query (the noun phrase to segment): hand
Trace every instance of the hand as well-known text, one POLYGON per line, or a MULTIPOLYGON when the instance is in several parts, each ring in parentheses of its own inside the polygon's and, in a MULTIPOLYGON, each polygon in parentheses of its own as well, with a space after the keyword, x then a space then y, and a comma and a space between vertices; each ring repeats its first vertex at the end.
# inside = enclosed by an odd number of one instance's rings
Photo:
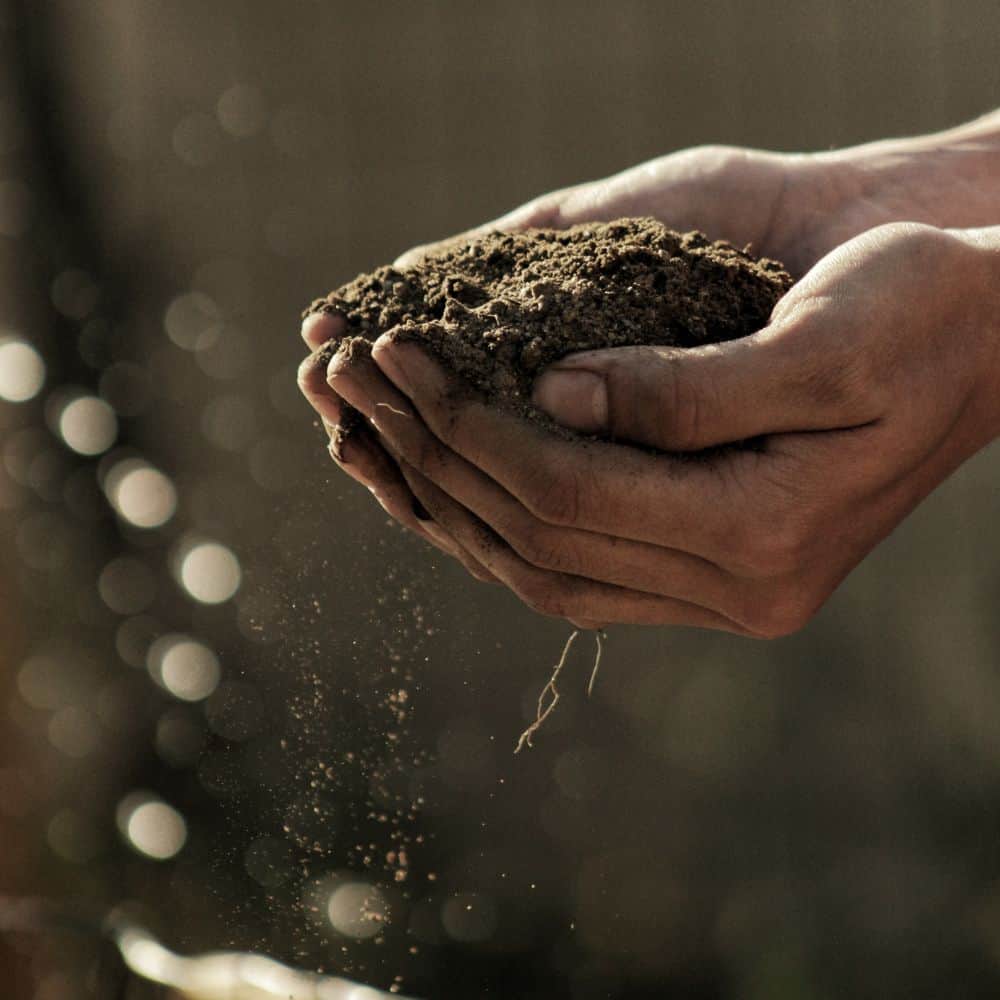
MULTIPOLYGON (((679 229, 702 228, 740 244, 767 245, 775 256, 793 241, 793 227, 778 210, 778 201, 794 202, 781 195, 789 185, 797 189, 808 187, 813 193, 801 196, 815 219, 823 219, 829 195, 820 191, 820 174, 836 172, 812 170, 810 159, 724 147, 703 147, 666 156, 606 179, 547 194, 501 218, 439 244, 412 249, 398 258, 395 265, 403 268, 434 248, 493 229, 516 230, 537 226, 564 227, 580 221, 606 220, 628 215, 652 215, 679 229)), ((330 455, 343 470, 368 488, 385 510, 395 519, 427 541, 460 560, 479 580, 495 579, 434 523, 420 518, 421 511, 391 455, 371 430, 355 427, 350 435, 334 431, 343 424, 344 404, 327 377, 333 351, 329 343, 344 334, 344 321, 334 316, 313 313, 302 322, 302 336, 312 352, 299 369, 299 387, 320 416, 331 439, 330 455)), ((353 359, 371 372, 376 371, 366 358, 353 359)))
MULTIPOLYGON (((582 221, 607 220, 628 215, 652 215, 680 230, 698 227, 739 244, 753 243, 757 249, 782 259, 791 267, 805 268, 821 250, 841 239, 844 223, 834 232, 835 206, 846 201, 852 189, 850 167, 815 157, 786 155, 715 146, 682 151, 638 166, 612 177, 547 194, 495 221, 452 239, 459 240, 490 229, 517 230, 536 226, 563 227, 582 221)), ((333 352, 322 348, 345 331, 342 319, 314 313, 303 322, 302 335, 312 352, 299 369, 300 389, 319 414, 336 444, 330 454, 347 473, 369 488, 387 512, 421 537, 461 560, 480 580, 492 578, 431 522, 421 521, 415 512, 420 511, 393 460, 372 433, 357 429, 350 435, 332 433, 343 421, 343 402, 327 381, 327 369, 333 352)), ((880 217, 875 199, 869 212, 849 224, 860 228, 880 217)), ((438 244, 409 251, 395 262, 404 267, 438 244)))
MULTIPOLYGON (((492 228, 515 229, 531 226, 559 226, 632 214, 650 214, 679 229, 699 227, 785 261, 798 274, 838 243, 879 223, 899 218, 965 225, 996 212, 997 115, 940 135, 812 155, 784 155, 725 147, 702 147, 659 158, 610 178, 548 194, 495 221, 454 239, 492 228)), ((419 520, 422 512, 385 445, 368 429, 346 436, 337 433, 331 455, 350 474, 368 487, 387 511, 406 526, 459 559, 481 580, 493 577, 435 523, 419 520)), ((301 365, 300 386, 331 434, 341 421, 343 403, 326 379, 332 351, 321 351, 322 345, 343 333, 343 322, 331 316, 313 315, 306 319, 301 333, 314 353, 301 365)), ((433 247, 416 248, 396 260, 403 267, 433 247)))
POLYGON ((331 364, 332 387, 371 420, 413 494, 453 540, 533 608, 581 623, 683 623, 766 637, 788 634, 806 622, 853 567, 939 483, 1000 430, 997 384, 1000 359, 996 253, 949 232, 903 223, 876 228, 823 258, 779 304, 767 329, 742 340, 683 351, 649 347, 588 352, 554 364, 536 385, 536 402, 567 424, 676 453, 757 438, 757 446, 690 458, 601 442, 565 441, 457 391, 452 378, 415 345, 381 337, 366 365, 331 364))

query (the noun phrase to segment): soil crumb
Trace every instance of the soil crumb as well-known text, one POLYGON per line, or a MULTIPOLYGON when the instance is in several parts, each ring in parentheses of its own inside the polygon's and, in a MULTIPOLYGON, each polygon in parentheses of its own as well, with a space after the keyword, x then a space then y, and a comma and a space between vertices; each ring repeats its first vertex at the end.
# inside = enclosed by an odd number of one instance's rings
POLYGON ((362 275, 313 303, 304 313, 340 313, 348 327, 338 344, 340 351, 363 351, 382 334, 426 343, 445 365, 480 390, 490 402, 555 427, 530 401, 532 381, 542 368, 569 353, 594 348, 642 345, 689 347, 743 337, 764 327, 775 304, 793 283, 783 265, 697 232, 677 233, 652 218, 629 218, 607 223, 580 224, 564 230, 535 229, 512 233, 494 232, 463 242, 451 242, 405 270, 387 266, 362 275))

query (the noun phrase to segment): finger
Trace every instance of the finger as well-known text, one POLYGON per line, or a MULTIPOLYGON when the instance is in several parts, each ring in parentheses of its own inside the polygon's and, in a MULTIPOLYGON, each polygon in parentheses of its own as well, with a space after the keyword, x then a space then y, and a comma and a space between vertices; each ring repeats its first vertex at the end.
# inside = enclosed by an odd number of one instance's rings
POLYGON ((368 489, 389 515, 411 530, 431 540, 417 512, 422 511, 398 469, 372 434, 362 424, 343 437, 339 446, 330 445, 330 455, 341 469, 368 489))
MULTIPOLYGON (((758 566, 750 553, 751 572, 727 572, 709 561, 684 552, 622 538, 545 524, 477 468, 443 446, 424 428, 431 443, 409 448, 422 456, 431 482, 477 519, 525 562, 534 568, 579 577, 694 604, 723 616, 748 635, 773 637, 801 627, 817 608, 818 602, 795 581, 808 555, 807 535, 797 550, 767 549, 758 566)), ((399 409, 407 403, 401 399, 379 411, 383 440, 406 478, 411 467, 396 449, 395 441, 412 442, 422 426, 420 419, 399 409)), ((779 458, 782 474, 797 473, 799 478, 816 480, 813 463, 782 453, 779 458)), ((787 527, 782 528, 781 540, 795 540, 787 527)), ((827 462, 819 479, 825 484, 827 462)))
MULTIPOLYGON (((470 574, 482 582, 491 583, 499 583, 500 581, 442 528, 414 495, 412 499, 411 507, 423 530, 433 539, 437 540, 441 548, 445 550, 460 562, 470 574)), ((383 440, 380 444, 394 471, 402 479, 399 455, 383 440)))
POLYGON ((301 335, 311 350, 315 351, 330 340, 338 340, 346 331, 347 327, 346 318, 338 312, 318 311, 308 313, 303 319, 301 327, 301 335))
MULTIPOLYGON (((493 576, 431 520, 420 517, 420 509, 401 476, 395 460, 371 432, 365 424, 359 434, 365 445, 365 450, 372 453, 365 472, 377 486, 376 498, 397 520, 457 558, 473 576, 484 582, 496 582, 493 576), (383 499, 393 502, 391 511, 383 499), (392 484, 392 493, 388 492, 388 484, 392 484)), ((327 368, 327 379, 342 393, 349 392, 352 411, 368 416, 373 412, 369 394, 399 396, 396 391, 375 366, 363 342, 355 342, 332 353, 327 368)), ((397 399, 398 404, 407 405, 403 399, 397 399)))
POLYGON ((417 497, 450 534, 534 610, 549 616, 582 621, 598 621, 609 623, 689 625, 745 634, 745 630, 721 615, 687 602, 617 587, 570 575, 541 570, 525 562, 485 525, 470 514, 411 466, 401 462, 402 473, 417 497))
POLYGON ((484 582, 498 582, 495 577, 482 567, 438 526, 431 520, 430 516, 413 494, 396 465, 367 428, 362 424, 345 437, 337 449, 331 443, 330 454, 340 468, 367 488, 386 512, 398 522, 446 554, 459 560, 472 575, 484 582))
POLYGON ((323 420, 331 424, 339 424, 343 418, 344 408, 341 399, 331 388, 327 380, 327 368, 337 346, 335 341, 329 340, 304 359, 299 367, 297 375, 298 386, 308 402, 323 420))
POLYGON ((373 415, 387 449, 400 466, 409 459, 417 460, 435 484, 488 525, 530 565, 698 603, 725 615, 729 606, 738 603, 737 581, 711 562, 681 551, 577 529, 548 525, 533 515, 515 498, 476 467, 442 445, 427 429, 407 399, 391 385, 369 357, 349 363, 339 356, 330 365, 330 379, 344 397, 373 415))
POLYGON ((452 247, 467 242, 496 228, 485 224, 441 240, 415 246, 400 254, 394 261, 392 267, 399 269, 403 269, 422 262, 427 257, 443 252, 452 247))
POLYGON ((402 396, 376 413, 382 439, 402 463, 413 457, 433 483, 490 527, 525 561, 538 568, 562 572, 664 596, 672 596, 705 606, 731 617, 730 611, 740 606, 739 581, 706 559, 661 546, 543 522, 478 468, 440 443, 414 414, 402 396))
MULTIPOLYGON (((373 359, 412 401, 415 411, 439 441, 487 474, 544 522, 657 544, 693 554, 725 567, 731 551, 739 551, 750 528, 738 490, 746 455, 722 455, 711 461, 645 453, 637 449, 591 440, 564 440, 518 416, 486 404, 463 383, 447 373, 417 346, 381 337, 374 346, 373 359)), ((434 451, 407 460, 425 472, 422 463, 434 463, 434 451)))
POLYGON ((567 356, 546 369, 536 381, 532 401, 559 423, 579 431, 671 451, 694 451, 774 433, 837 429, 865 424, 881 416, 876 399, 862 393, 857 362, 842 343, 831 350, 829 340, 804 336, 801 327, 788 323, 774 325, 756 334, 729 342, 688 349, 642 346, 583 352, 567 356))

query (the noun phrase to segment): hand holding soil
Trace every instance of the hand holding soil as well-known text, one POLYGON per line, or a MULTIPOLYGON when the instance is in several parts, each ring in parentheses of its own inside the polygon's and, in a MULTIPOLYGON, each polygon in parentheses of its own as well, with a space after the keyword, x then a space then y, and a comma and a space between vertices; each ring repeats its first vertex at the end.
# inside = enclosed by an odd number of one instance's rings
MULTIPOLYGON (((939 483, 1000 431, 1000 229, 956 230, 885 220, 938 212, 937 226, 1000 223, 975 177, 996 178, 997 148, 974 143, 951 189, 968 195, 953 202, 918 197, 917 165, 876 148, 812 158, 711 149, 676 154, 603 182, 548 196, 500 221, 510 228, 644 213, 743 240, 809 271, 778 304, 763 330, 724 343, 687 347, 618 347, 569 355, 547 368, 534 383, 533 402, 564 426, 614 441, 566 438, 482 399, 483 395, 408 340, 382 335, 371 351, 339 352, 329 360, 328 387, 316 379, 320 355, 303 367, 303 387, 331 430, 343 418, 343 399, 369 419, 335 457, 401 521, 455 555, 479 578, 500 580, 537 610, 589 626, 619 622, 701 625, 756 636, 784 635, 805 623, 850 570, 939 483), (751 440, 755 447, 721 448, 691 459, 681 454, 751 440)), ((303 333, 313 348, 344 333, 339 315, 307 318, 303 333)), ((939 170, 938 146, 930 141, 927 163, 939 170)))

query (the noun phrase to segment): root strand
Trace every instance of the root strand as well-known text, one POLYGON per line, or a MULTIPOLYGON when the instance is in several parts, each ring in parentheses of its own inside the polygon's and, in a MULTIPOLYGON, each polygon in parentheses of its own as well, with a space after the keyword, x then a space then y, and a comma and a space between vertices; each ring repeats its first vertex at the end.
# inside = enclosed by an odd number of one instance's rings
MULTIPOLYGON (((556 683, 566 663, 570 649, 579 634, 579 630, 574 630, 568 638, 558 661, 548 682, 539 694, 535 719, 520 736, 514 751, 517 755, 525 746, 533 747, 532 739, 554 710, 560 698, 556 683), (546 704, 546 696, 550 698, 546 704)), ((595 635, 597 650, 587 689, 588 698, 592 693, 600 665, 603 649, 602 641, 605 636, 602 630, 596 630, 595 635)))

